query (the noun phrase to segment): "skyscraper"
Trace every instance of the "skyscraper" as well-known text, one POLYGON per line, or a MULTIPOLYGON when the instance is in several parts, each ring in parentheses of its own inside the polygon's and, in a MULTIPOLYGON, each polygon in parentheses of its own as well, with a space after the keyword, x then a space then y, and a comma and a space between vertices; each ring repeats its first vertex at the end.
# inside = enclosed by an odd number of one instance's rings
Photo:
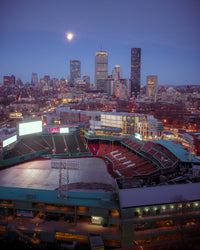
MULTIPOLYGON (((98 51, 97 53, 96 51, 95 60, 95 84, 97 87, 97 82, 99 79, 99 83, 105 81, 106 78, 107 80, 108 74, 108 56, 106 51, 98 51)), ((97 88, 98 90, 98 87, 97 88)))
POLYGON ((31 82, 32 85, 36 85, 38 82, 38 77, 37 73, 32 73, 32 77, 31 82))
POLYGON ((141 69, 141 48, 131 48, 131 96, 133 96, 138 97, 136 96, 140 94, 140 87, 141 69))
POLYGON ((75 79, 80 79, 81 77, 81 62, 78 60, 70 60, 70 71, 71 83, 73 84, 75 81, 75 79))
POLYGON ((3 77, 4 85, 7 86, 14 86, 15 84, 15 76, 13 75, 9 76, 5 76, 3 77))
POLYGON ((18 77, 16 83, 19 88, 23 86, 23 82, 20 77, 18 77))
POLYGON ((148 76, 147 77, 147 93, 146 93, 149 97, 153 97, 155 101, 156 99, 157 94, 158 80, 158 76, 156 75, 150 75, 148 76))

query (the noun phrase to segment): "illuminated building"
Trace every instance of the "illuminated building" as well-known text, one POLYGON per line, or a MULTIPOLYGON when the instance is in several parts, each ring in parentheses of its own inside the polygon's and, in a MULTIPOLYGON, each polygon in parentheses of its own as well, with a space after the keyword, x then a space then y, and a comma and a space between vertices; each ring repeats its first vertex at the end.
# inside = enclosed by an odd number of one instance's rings
POLYGON ((76 79, 80 79, 81 75, 81 62, 78 60, 70 60, 70 71, 71 83, 74 84, 76 79))
POLYGON ((85 82, 86 86, 86 90, 90 90, 90 76, 83 76, 83 81, 85 82))
POLYGON ((32 77, 31 82, 32 85, 36 85, 38 82, 38 77, 37 73, 32 73, 32 77))
POLYGON ((113 77, 114 81, 119 81, 117 80, 122 79, 122 71, 120 66, 118 65, 116 65, 113 70, 112 75, 112 79, 113 77))
POLYGON ((136 96, 140 94, 140 87, 141 69, 141 48, 131 48, 131 96, 133 96, 138 97, 136 96))
POLYGON ((13 75, 9 76, 5 76, 3 77, 4 83, 5 86, 9 86, 13 85, 14 87, 15 83, 15 76, 13 75))
POLYGON ((158 76, 156 75, 150 75, 148 76, 147 77, 147 95, 150 97, 154 98, 155 101, 156 99, 157 94, 158 82, 158 76))
POLYGON ((148 139, 157 138, 161 138, 163 130, 163 124, 164 123, 160 122, 152 116, 147 116, 147 120, 145 121, 136 122, 135 125, 135 132, 141 135, 142 137, 142 139, 148 139))
POLYGON ((23 86, 23 82, 19 76, 16 82, 18 87, 19 87, 23 86))
POLYGON ((107 79, 108 75, 108 55, 106 51, 97 51, 95 57, 95 84, 97 87, 97 90, 100 85, 102 89, 103 82, 103 80, 107 79), (97 86, 97 82, 100 78, 102 81, 99 81, 99 86, 97 86))

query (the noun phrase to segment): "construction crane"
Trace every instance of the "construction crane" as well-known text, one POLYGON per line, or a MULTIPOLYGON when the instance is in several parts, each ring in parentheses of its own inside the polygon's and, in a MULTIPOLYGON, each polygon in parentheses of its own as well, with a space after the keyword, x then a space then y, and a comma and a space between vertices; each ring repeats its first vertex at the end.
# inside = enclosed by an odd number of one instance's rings
POLYGON ((133 100, 132 102, 127 92, 126 88, 122 82, 121 77, 120 79, 119 71, 118 73, 118 79, 120 83, 122 86, 122 87, 127 99, 128 99, 131 109, 131 113, 134 113, 135 105, 136 98, 134 95, 133 100))

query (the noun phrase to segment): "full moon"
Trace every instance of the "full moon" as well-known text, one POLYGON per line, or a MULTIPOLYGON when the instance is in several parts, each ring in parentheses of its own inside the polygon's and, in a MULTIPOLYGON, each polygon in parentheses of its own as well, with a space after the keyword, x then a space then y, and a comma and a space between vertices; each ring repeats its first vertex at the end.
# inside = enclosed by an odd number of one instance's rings
POLYGON ((71 41, 72 40, 74 35, 72 34, 74 33, 67 33, 67 35, 66 36, 69 41, 71 41))

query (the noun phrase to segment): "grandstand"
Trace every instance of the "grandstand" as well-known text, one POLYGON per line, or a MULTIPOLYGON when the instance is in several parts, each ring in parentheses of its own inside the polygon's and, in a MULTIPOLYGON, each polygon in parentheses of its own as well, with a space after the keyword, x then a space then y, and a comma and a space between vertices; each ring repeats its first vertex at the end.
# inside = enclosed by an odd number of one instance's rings
POLYGON ((19 139, 12 147, 7 149, 2 152, 2 156, 0 162, 0 166, 5 167, 3 166, 8 166, 28 160, 40 157, 50 158, 55 157, 71 157, 90 156, 91 154, 87 148, 80 134, 76 132, 72 134, 62 134, 32 135, 28 135, 19 139))
POLYGON ((119 178, 122 177, 138 177, 147 178, 151 176, 159 175, 161 173, 172 171, 178 166, 180 162, 188 162, 189 159, 188 152, 178 145, 165 141, 141 141, 130 136, 122 137, 116 141, 115 141, 113 137, 101 136, 101 139, 95 139, 93 134, 91 139, 83 136, 78 132, 72 132, 74 133, 62 134, 39 134, 29 135, 22 137, 11 147, 10 147, 2 153, 2 157, 0 161, 0 166, 8 166, 25 161, 33 159, 38 157, 49 158, 55 157, 60 158, 91 156, 92 155, 101 157, 108 159, 109 171, 111 175, 119 178))
MULTIPOLYGON (((173 220, 176 206, 177 201, 172 200, 174 195, 178 197, 185 196, 190 205, 192 215, 191 219, 192 223, 199 215, 199 183, 181 184, 177 189, 175 185, 155 186, 152 181, 159 181, 160 174, 175 174, 177 168, 184 164, 190 164, 188 152, 178 145, 169 143, 165 141, 140 141, 130 136, 122 137, 117 140, 111 136, 92 137, 82 135, 78 132, 63 134, 35 134, 23 136, 3 151, 0 163, 1 168, 0 183, 0 215, 3 219, 0 223, 0 235, 10 235, 14 231, 22 238, 26 238, 27 231, 33 241, 35 233, 38 233, 40 242, 61 242, 76 241, 86 244, 90 233, 101 235, 104 245, 110 247, 127 247, 136 246, 143 247, 143 241, 152 244, 163 240, 164 244, 167 234, 172 234, 168 241, 178 238, 176 228, 171 226, 166 230, 165 225, 166 220, 173 220), (75 159, 80 163, 78 171, 70 171, 70 175, 60 176, 64 169, 53 169, 51 165, 51 158, 60 158, 67 163, 75 159), (23 225, 17 223, 21 216, 31 215, 29 222, 23 225), (66 186, 68 194, 64 199, 59 194, 58 190, 63 191, 66 186), (144 233, 138 232, 138 227, 144 229, 144 233), (62 178, 68 181, 59 185, 62 178), (159 223, 163 223, 162 231, 159 223), (153 242, 148 242, 150 237, 153 242), (4 168, 12 165, 12 168, 4 168)), ((189 231, 188 238, 193 238, 193 231, 189 231)), ((194 162, 200 165, 200 161, 193 159, 194 162)))
MULTIPOLYGON (((88 147, 92 154, 101 156, 105 157, 111 161, 113 170, 119 177, 138 177, 147 178, 150 176, 157 176, 161 174, 166 173, 172 172, 182 164, 182 165, 188 162, 189 157, 189 153, 182 147, 171 142, 165 141, 141 141, 134 138, 135 137, 127 136, 120 139, 122 140, 114 141, 107 137, 95 140, 93 135, 91 141, 87 135, 88 142, 87 140, 88 147)), ((200 163, 197 159, 193 158, 193 162, 198 164, 200 163)))

